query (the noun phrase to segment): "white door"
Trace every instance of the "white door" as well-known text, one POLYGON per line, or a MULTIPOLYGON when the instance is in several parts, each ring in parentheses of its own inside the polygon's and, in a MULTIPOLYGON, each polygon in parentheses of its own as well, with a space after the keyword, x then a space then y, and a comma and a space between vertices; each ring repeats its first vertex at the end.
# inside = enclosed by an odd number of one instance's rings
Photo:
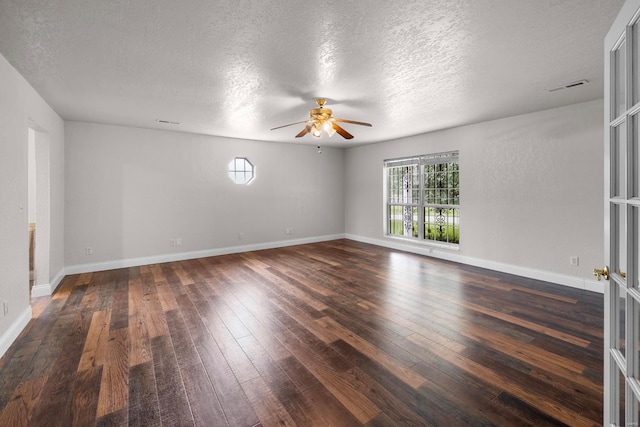
POLYGON ((611 266, 593 270, 595 274, 610 280, 605 284, 604 355, 604 426, 638 426, 639 419, 640 381, 640 286, 638 274, 640 255, 639 245, 640 209, 640 32, 640 0, 627 0, 605 39, 605 249, 605 265, 611 266))

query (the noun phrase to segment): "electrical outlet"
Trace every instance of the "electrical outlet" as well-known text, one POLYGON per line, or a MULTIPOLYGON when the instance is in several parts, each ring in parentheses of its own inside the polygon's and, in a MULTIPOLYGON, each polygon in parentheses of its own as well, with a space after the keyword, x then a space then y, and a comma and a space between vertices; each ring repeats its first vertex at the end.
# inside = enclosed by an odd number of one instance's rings
POLYGON ((239 240, 243 240, 244 236, 244 233, 238 233, 238 238, 239 240))
POLYGON ((3 301, 3 316, 7 316, 9 311, 9 307, 7 302, 5 301, 3 301))
POLYGON ((182 244, 182 239, 180 238, 176 238, 175 240, 176 246, 181 246, 182 244))
POLYGON ((176 239, 170 239, 170 247, 172 247, 176 246, 176 239))
POLYGON ((289 235, 293 234, 293 230, 295 230, 291 227, 289 227, 285 229, 285 234, 289 235))
POLYGON ((85 255, 91 255, 93 254, 93 250, 92 247, 85 247, 85 255))
POLYGON ((579 264, 579 257, 577 256, 570 256, 570 262, 569 260, 570 265, 574 266, 578 266, 579 264))

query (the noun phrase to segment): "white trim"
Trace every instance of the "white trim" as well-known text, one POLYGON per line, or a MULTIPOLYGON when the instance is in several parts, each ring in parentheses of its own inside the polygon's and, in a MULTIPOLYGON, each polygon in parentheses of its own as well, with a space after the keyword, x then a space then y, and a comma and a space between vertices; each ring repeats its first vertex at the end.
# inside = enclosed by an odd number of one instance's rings
POLYGON ((430 240, 420 240, 416 238, 407 237, 391 235, 386 235, 385 238, 390 239, 398 240, 400 242, 404 242, 407 244, 415 244, 420 245, 434 249, 444 249, 448 251, 459 251, 460 249, 459 244, 442 242, 438 241, 430 240))
POLYGON ((31 290, 31 297, 34 298, 53 295, 52 294, 51 285, 49 284, 40 284, 38 285, 34 285, 31 290))
POLYGON ((344 238, 380 246, 465 264, 548 282, 604 294, 604 287, 603 282, 507 264, 462 256, 456 253, 458 248, 450 248, 423 244, 419 247, 402 242, 403 239, 391 238, 383 240, 348 234, 336 234, 315 237, 214 249, 120 260, 102 262, 98 263, 69 266, 61 270, 50 284, 37 285, 32 288, 32 297, 49 296, 54 292, 66 275, 109 270, 114 269, 215 256, 282 247, 329 241, 344 238))
POLYGON ((64 278, 66 274, 66 270, 63 268, 54 278, 52 282, 48 284, 44 284, 34 285, 31 291, 31 296, 35 298, 36 297, 49 296, 53 294, 61 282, 64 278))
POLYGON ((64 268, 60 270, 51 283, 51 294, 56 291, 58 287, 66 275, 66 269, 64 268))
POLYGON ((83 264, 72 266, 67 266, 65 269, 66 274, 76 274, 145 265, 178 261, 245 252, 283 247, 327 241, 346 238, 344 234, 337 234, 321 236, 264 243, 205 250, 161 255, 146 257, 108 261, 90 264, 83 264))
POLYGON ((11 345, 17 338, 27 325, 32 317, 32 309, 29 305, 23 312, 12 324, 8 329, 0 338, 0 358, 4 355, 11 345))
POLYGON ((454 251, 444 250, 431 246, 418 247, 401 243, 394 239, 383 240, 348 234, 346 234, 345 238, 366 243, 446 260, 479 267, 501 272, 576 288, 600 293, 604 293, 604 286, 602 282, 556 273, 485 260, 460 255, 454 251))

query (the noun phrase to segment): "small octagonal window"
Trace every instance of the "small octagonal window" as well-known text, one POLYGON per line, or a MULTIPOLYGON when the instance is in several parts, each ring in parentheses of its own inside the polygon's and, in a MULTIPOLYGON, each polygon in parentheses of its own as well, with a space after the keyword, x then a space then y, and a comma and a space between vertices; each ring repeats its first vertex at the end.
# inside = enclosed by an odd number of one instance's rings
POLYGON ((229 178, 237 184, 249 184, 253 179, 255 175, 255 167, 247 158, 237 157, 229 163, 228 168, 229 178))

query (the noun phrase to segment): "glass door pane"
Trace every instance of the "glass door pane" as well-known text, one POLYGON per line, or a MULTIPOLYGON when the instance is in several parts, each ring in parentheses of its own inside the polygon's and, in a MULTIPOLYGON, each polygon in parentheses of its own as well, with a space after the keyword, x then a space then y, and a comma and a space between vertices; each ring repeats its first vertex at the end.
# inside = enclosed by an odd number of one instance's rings
POLYGON ((626 389, 625 376, 620 371, 619 378, 619 405, 618 403, 619 411, 619 420, 617 424, 619 426, 625 426, 627 425, 626 421, 625 412, 626 407, 625 403, 626 399, 626 389))
POLYGON ((627 271, 627 210, 625 205, 618 205, 614 205, 611 219, 612 225, 612 236, 616 236, 616 246, 612 247, 611 262, 611 273, 617 273, 621 276, 625 276, 627 271))
POLYGON ((633 263, 633 267, 630 272, 633 276, 630 276, 627 280, 627 286, 631 287, 632 286, 640 290, 640 275, 637 273, 640 266, 640 207, 631 207, 632 222, 631 220, 632 230, 630 230, 632 242, 631 241, 632 254, 631 259, 633 263))
POLYGON ((632 27, 632 40, 633 48, 632 57, 633 93, 633 104, 640 102, 640 25, 637 21, 632 27))
POLYGON ((616 346, 623 356, 626 357, 626 300, 625 295, 627 295, 623 292, 618 298, 617 322, 618 332, 618 341, 616 346))
POLYGON ((626 197, 627 192, 626 191, 627 176, 626 172, 627 146, 627 129, 626 122, 622 122, 621 124, 614 128, 613 134, 611 138, 611 197, 626 197))
POLYGON ((640 143, 639 145, 640 137, 640 119, 638 114, 633 116, 632 123, 632 129, 631 137, 632 135, 631 143, 629 147, 629 158, 630 162, 627 163, 631 173, 631 184, 630 194, 632 198, 640 198, 640 143))
POLYGON ((615 73, 614 90, 615 104, 614 114, 614 118, 619 116, 626 111, 626 43, 624 40, 614 53, 614 70, 611 70, 615 73))

